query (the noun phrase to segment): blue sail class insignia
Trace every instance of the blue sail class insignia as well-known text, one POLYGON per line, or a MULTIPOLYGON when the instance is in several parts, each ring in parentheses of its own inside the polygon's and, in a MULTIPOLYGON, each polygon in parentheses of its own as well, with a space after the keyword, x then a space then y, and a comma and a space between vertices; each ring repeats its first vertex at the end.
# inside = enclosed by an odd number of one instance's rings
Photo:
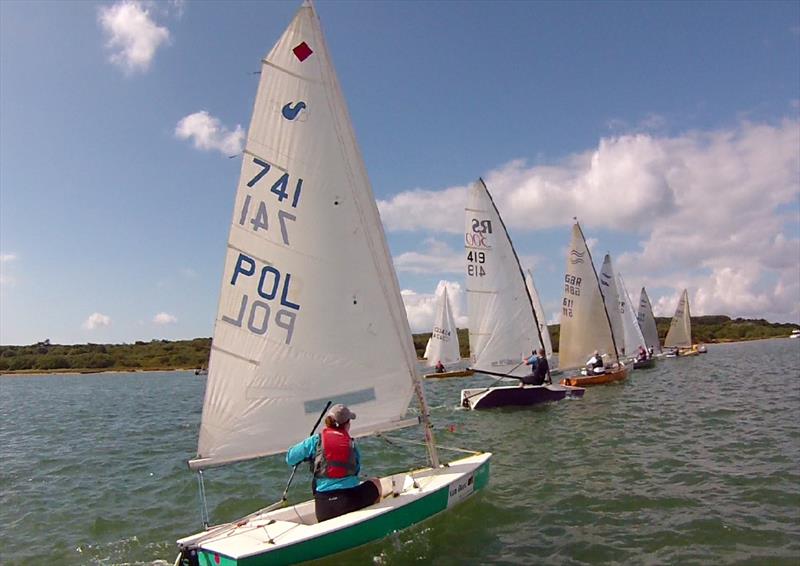
POLYGON ((282 107, 282 114, 284 118, 291 121, 295 119, 299 114, 302 110, 306 108, 306 102, 300 101, 293 105, 291 101, 282 107))

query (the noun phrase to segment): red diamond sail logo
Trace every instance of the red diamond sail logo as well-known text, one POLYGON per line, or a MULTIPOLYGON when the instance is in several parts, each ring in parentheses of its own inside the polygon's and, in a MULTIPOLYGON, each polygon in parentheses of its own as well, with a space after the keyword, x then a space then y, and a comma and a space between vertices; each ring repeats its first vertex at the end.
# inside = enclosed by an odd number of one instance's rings
POLYGON ((301 42, 300 44, 293 48, 293 52, 300 62, 302 62, 310 56, 313 52, 306 42, 301 42))

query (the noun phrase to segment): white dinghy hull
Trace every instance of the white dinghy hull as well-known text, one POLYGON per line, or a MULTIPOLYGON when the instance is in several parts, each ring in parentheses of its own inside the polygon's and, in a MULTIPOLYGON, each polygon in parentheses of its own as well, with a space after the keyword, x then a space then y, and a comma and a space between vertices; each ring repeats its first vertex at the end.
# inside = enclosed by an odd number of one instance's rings
POLYGON ((320 523, 316 522, 313 500, 277 510, 251 515, 246 519, 223 526, 212 527, 206 531, 178 541, 184 560, 191 556, 200 566, 244 566, 293 564, 331 555, 366 544, 425 520, 463 501, 487 485, 489 479, 491 453, 481 453, 454 461, 436 470, 429 468, 382 478, 382 484, 390 488, 394 479, 397 489, 375 505, 320 523))

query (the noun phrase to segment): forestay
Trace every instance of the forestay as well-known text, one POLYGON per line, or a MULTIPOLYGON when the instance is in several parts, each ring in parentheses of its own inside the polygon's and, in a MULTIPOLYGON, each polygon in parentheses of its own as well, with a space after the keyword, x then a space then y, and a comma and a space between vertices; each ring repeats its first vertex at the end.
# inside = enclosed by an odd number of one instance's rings
POLYGON ((617 272, 617 287, 620 298, 619 306, 624 332, 625 355, 635 357, 640 347, 646 348, 644 338, 639 325, 635 311, 623 279, 621 274, 617 272))
POLYGON ((470 190, 465 219, 466 289, 468 303, 471 364, 476 371, 485 370, 522 376, 529 372, 529 368, 520 362, 523 355, 529 356, 531 351, 541 347, 537 320, 516 253, 495 205, 483 181, 479 179, 470 190))
POLYGON ((620 306, 620 293, 618 289, 616 275, 612 263, 610 255, 606 253, 599 278, 601 291, 610 322, 615 342, 621 354, 623 355, 631 353, 626 348, 624 326, 620 306))
POLYGON ((437 305, 437 313, 429 346, 426 350, 427 365, 433 367, 440 361, 444 364, 459 362, 460 358, 460 352, 457 331, 450 305, 447 292, 447 287, 443 285, 443 291, 439 297, 437 305))
POLYGON ((673 317, 670 326, 664 345, 666 347, 682 347, 686 348, 691 347, 692 343, 691 334, 691 326, 688 293, 686 289, 684 289, 673 317))
POLYGON ((650 301, 648 296, 644 287, 641 288, 640 301, 637 317, 647 348, 652 347, 655 354, 660 354, 662 351, 659 339, 658 332, 650 301))
POLYGON ((577 222, 572 228, 572 238, 567 255, 562 304, 559 349, 559 366, 565 369, 583 366, 596 350, 607 356, 603 359, 614 362, 618 359, 609 319, 603 301, 596 272, 580 226, 577 222))
POLYGON ((403 417, 415 388, 421 396, 409 326, 374 199, 317 17, 310 6, 301 7, 288 29, 262 63, 259 86, 246 142, 229 235, 198 444, 198 456, 189 465, 198 469, 283 451, 306 436, 327 401, 347 403, 358 415, 351 432, 355 435, 394 425, 403 417))
POLYGON ((547 358, 552 358, 552 344, 548 326, 546 322, 547 318, 544 311, 542 304, 534 283, 532 274, 530 268, 526 272, 526 286, 531 297, 538 324, 539 330, 547 358))

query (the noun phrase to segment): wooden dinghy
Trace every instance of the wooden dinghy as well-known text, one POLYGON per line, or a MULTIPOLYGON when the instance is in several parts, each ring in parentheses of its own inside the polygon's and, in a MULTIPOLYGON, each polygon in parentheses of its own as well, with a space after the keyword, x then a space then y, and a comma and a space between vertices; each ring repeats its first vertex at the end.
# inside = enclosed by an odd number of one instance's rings
POLYGON ((312 500, 278 510, 257 512, 235 523, 219 526, 177 541, 183 556, 191 555, 200 566, 242 566, 294 564, 327 556, 374 541, 427 519, 454 506, 485 486, 489 479, 491 453, 481 453, 450 462, 448 466, 435 469, 427 468, 409 473, 380 478, 384 493, 389 492, 380 502, 366 508, 319 523, 316 519, 312 500))
POLYGON ((427 379, 441 379, 459 377, 466 377, 474 375, 475 371, 468 369, 464 369, 462 370, 456 370, 438 373, 431 373, 423 375, 427 379))
POLYGON ((569 377, 561 380, 560 385, 582 387, 606 384, 626 380, 628 373, 628 368, 622 367, 613 371, 608 371, 602 374, 569 377))

